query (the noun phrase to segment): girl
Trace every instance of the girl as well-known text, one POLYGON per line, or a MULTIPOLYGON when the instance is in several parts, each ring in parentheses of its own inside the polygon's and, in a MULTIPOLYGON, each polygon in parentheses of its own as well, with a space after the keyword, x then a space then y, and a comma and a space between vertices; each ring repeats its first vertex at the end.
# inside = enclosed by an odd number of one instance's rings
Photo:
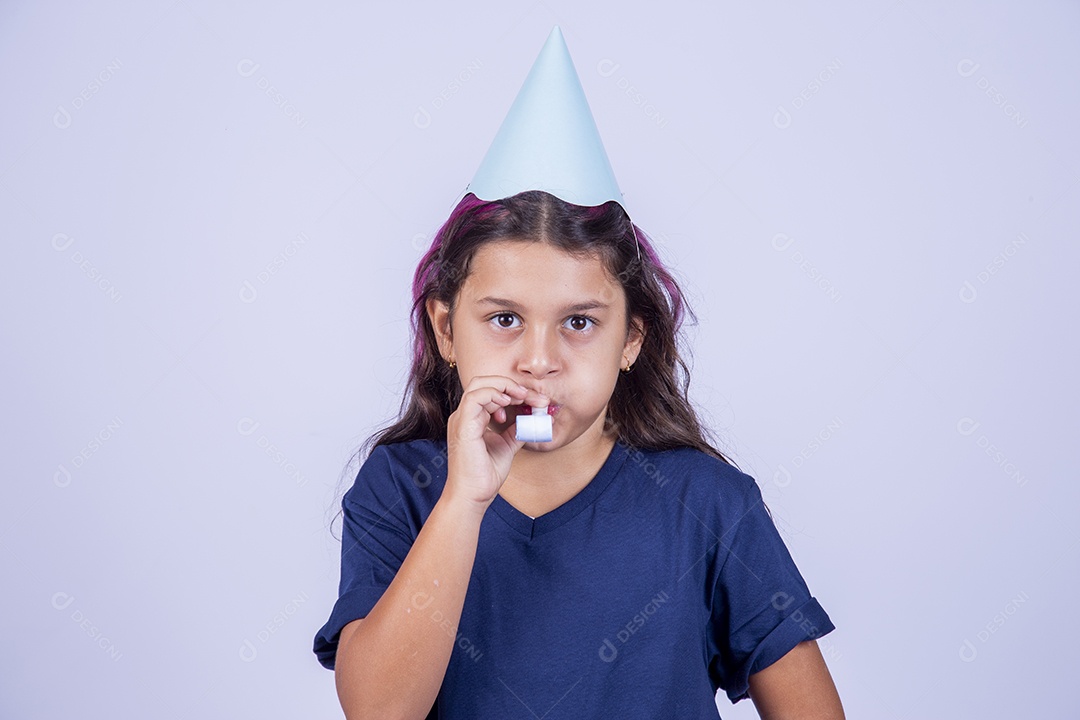
POLYGON ((322 665, 334 670, 340 701, 348 718, 718 718, 714 694, 722 688, 733 703, 749 696, 763 718, 843 718, 842 706, 815 639, 835 628, 805 584, 766 511, 757 485, 710 444, 687 396, 689 375, 677 349, 685 299, 644 236, 617 201, 586 208, 541 191, 529 191, 491 202, 467 194, 438 233, 416 271, 413 287, 414 357, 400 420, 380 432, 343 502, 341 594, 313 647, 322 665), (553 421, 551 442, 522 442, 515 437, 516 417, 545 406, 553 421))

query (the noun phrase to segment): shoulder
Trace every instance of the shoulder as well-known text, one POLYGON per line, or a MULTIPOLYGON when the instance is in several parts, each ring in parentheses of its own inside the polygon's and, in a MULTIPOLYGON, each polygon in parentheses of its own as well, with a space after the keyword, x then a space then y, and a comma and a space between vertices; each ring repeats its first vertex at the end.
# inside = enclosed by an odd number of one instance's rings
POLYGON ((650 506, 656 509, 665 508, 679 515, 688 514, 711 527, 730 528, 750 510, 762 503, 761 491, 755 479, 724 460, 694 448, 686 447, 664 450, 647 450, 624 445, 627 454, 621 470, 628 481, 624 484, 634 496, 630 503, 637 507, 639 513, 647 513, 650 506))
POLYGON ((370 464, 397 472, 403 471, 412 472, 416 471, 433 473, 441 469, 445 469, 447 456, 447 446, 445 441, 420 439, 409 441, 376 445, 363 464, 370 464))
POLYGON ((362 463, 353 486, 346 494, 346 500, 356 500, 363 495, 382 494, 387 501, 393 494, 405 499, 434 492, 436 498, 445 484, 447 451, 445 441, 422 439, 403 442, 376 445, 362 463))
POLYGON ((626 454, 625 467, 633 473, 646 479, 658 488, 676 489, 684 494, 714 496, 718 493, 742 495, 753 494, 757 487, 755 479, 724 460, 695 448, 683 447, 665 450, 640 449, 625 444, 626 454))

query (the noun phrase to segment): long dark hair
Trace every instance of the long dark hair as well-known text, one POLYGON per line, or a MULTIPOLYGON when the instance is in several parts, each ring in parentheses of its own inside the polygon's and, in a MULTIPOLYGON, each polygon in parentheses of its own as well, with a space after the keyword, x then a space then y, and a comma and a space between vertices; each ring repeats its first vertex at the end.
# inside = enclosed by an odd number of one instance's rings
POLYGON ((424 439, 445 439, 449 415, 456 409, 463 391, 457 372, 441 357, 425 304, 433 297, 453 308, 473 256, 484 243, 507 239, 547 242, 560 249, 575 254, 598 254, 611 276, 619 280, 626 294, 628 318, 639 317, 644 325, 644 341, 632 370, 620 375, 608 405, 606 427, 613 429, 621 442, 636 449, 663 450, 690 446, 734 466, 733 462, 714 447, 709 430, 702 425, 688 396, 690 372, 679 351, 684 315, 697 320, 672 275, 660 261, 645 233, 632 223, 623 208, 614 200, 595 207, 576 206, 543 191, 527 191, 501 200, 485 201, 467 193, 435 236, 431 246, 420 262, 413 277, 411 321, 413 344, 412 365, 397 420, 370 435, 352 458, 362 460, 377 445, 424 439))

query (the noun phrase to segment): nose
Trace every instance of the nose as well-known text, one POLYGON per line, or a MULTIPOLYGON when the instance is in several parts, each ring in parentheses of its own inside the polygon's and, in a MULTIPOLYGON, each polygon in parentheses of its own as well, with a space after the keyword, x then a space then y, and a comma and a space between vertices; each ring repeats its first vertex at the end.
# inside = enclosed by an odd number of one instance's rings
POLYGON ((523 333, 519 347, 518 371, 536 378, 542 378, 558 370, 560 365, 557 330, 549 328, 541 324, 534 324, 523 333))

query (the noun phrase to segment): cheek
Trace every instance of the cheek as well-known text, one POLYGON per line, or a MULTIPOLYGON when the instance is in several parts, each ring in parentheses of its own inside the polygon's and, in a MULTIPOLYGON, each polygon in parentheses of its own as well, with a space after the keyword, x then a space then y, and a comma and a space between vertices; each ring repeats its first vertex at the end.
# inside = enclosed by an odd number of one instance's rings
POLYGON ((471 324, 466 327, 459 328, 455 336, 455 342, 459 350, 460 355, 473 361, 481 361, 489 355, 492 349, 492 343, 490 337, 484 333, 483 329, 471 324))
POLYGON ((512 355, 507 349, 490 342, 474 341, 462 346, 462 357, 469 366, 476 369, 479 374, 491 374, 487 371, 497 370, 501 372, 505 371, 512 355))
POLYGON ((587 405, 593 408, 601 408, 609 402, 618 380, 618 371, 613 363, 602 363, 595 361, 583 367, 583 371, 577 379, 578 399, 583 405, 587 405))
POLYGON ((569 343, 564 358, 571 367, 575 375, 588 376, 595 387, 605 387, 613 383, 617 377, 623 352, 623 344, 619 338, 604 337, 583 343, 569 343))

